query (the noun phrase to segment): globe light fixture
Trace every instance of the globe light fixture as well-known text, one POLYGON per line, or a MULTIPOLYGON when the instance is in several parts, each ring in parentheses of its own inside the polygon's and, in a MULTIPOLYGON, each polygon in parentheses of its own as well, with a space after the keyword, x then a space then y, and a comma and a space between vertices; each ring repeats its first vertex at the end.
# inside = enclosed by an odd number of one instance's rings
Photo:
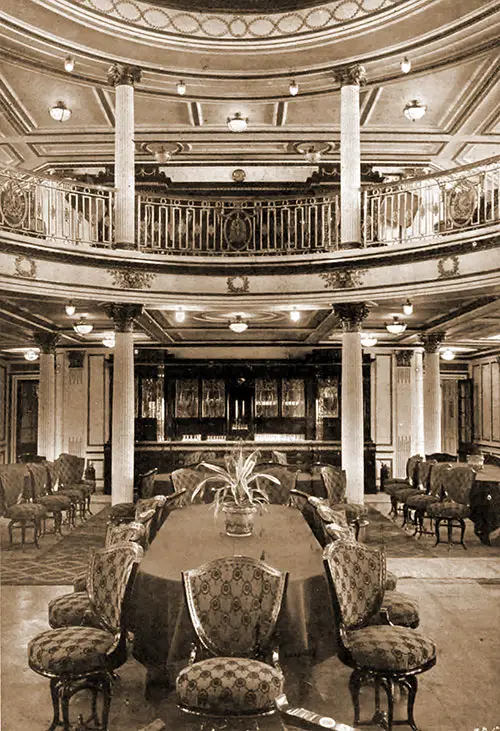
POLYGON ((290 312, 289 314, 291 322, 296 322, 300 321, 301 317, 301 312, 294 306, 290 312))
POLYGON ((110 332, 108 333, 104 333, 102 340, 102 344, 106 347, 109 348, 113 348, 115 345, 116 341, 114 332, 110 332))
POLYGON ((406 330, 407 324, 400 321, 398 317, 394 316, 392 322, 385 324, 387 331, 392 334, 397 335, 402 333, 406 330))
POLYGON ((423 118, 427 110, 427 106, 418 101, 419 100, 414 99, 409 103, 405 106, 403 111, 405 116, 411 121, 415 122, 423 118))
POLYGON ((154 153, 155 161, 159 163, 167 163, 171 158, 171 152, 163 147, 159 147, 154 153))
POLYGON ((178 323, 182 323, 185 321, 186 317, 186 313, 183 309, 182 307, 178 307, 175 313, 175 318, 178 323))
POLYGON ((400 67, 401 67, 401 71, 405 74, 409 73, 411 69, 411 62, 406 55, 401 62, 400 67))
POLYGON ((69 74, 73 71, 75 66, 75 62, 73 57, 69 55, 64 60, 64 68, 69 74))
POLYGON ((367 333, 363 334, 363 332, 361 335, 360 342, 363 347, 373 347, 377 344, 378 340, 374 335, 367 333))
POLYGON ((186 85, 184 81, 179 81, 176 86, 177 93, 181 96, 184 96, 186 92, 186 85))
POLYGON ((30 348, 24 351, 24 358, 28 361, 32 362, 37 360, 39 356, 39 351, 33 348, 30 348))
POLYGON ((245 131, 248 125, 248 118, 242 117, 240 113, 236 112, 233 116, 227 117, 227 125, 231 132, 241 132, 245 131))
POLYGON ((80 335, 86 335, 93 331, 93 325, 87 321, 85 317, 82 317, 78 322, 73 325, 73 330, 80 335))
POLYGON ((403 304, 402 308, 404 314, 408 316, 413 314, 413 305, 409 299, 403 304))
POLYGON ((289 88, 289 92, 291 96, 297 96, 297 95, 299 91, 299 87, 296 81, 294 80, 290 82, 289 88))
POLYGON ((447 361, 451 361, 455 359, 455 352, 449 348, 446 348, 440 352, 440 356, 443 360, 447 361))
POLYGON ((76 310, 76 308, 72 301, 70 299, 65 305, 65 311, 67 315, 67 316, 71 317, 75 314, 76 310))
POLYGON ((64 122, 68 121, 72 113, 70 109, 66 107, 65 103, 63 101, 59 101, 49 109, 49 113, 52 118, 56 121, 60 122, 64 122))
POLYGON ((242 319, 241 315, 236 315, 234 319, 229 322, 229 328, 234 332, 239 334, 244 332, 248 327, 248 323, 242 319))

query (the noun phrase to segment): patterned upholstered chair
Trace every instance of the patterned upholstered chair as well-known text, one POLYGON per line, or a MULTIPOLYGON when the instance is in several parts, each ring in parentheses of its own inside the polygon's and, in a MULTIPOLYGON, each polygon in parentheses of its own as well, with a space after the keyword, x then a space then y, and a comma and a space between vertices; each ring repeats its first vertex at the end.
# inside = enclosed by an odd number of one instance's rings
POLYGON ((453 463, 458 461, 458 456, 447 453, 440 452, 437 452, 426 455, 426 461, 434 461, 439 462, 453 463))
POLYGON ((33 494, 33 501, 43 506, 46 512, 42 522, 42 535, 48 532, 46 524, 47 519, 53 519, 53 532, 62 536, 63 513, 66 513, 66 523, 71 524, 72 505, 69 497, 63 494, 53 494, 50 489, 51 481, 49 471, 45 463, 41 462, 39 463, 28 463, 28 469, 31 475, 33 494))
POLYGON ((443 463, 431 462, 427 473, 427 477, 424 477, 427 483, 427 488, 425 492, 412 494, 406 499, 404 509, 409 515, 412 511, 414 515, 413 519, 415 526, 414 535, 421 535, 427 532, 424 527, 424 521, 428 507, 431 503, 441 501, 443 494, 443 475, 452 468, 449 463, 443 463))
POLYGON ((436 648, 433 641, 416 630, 401 626, 385 625, 370 625, 372 618, 380 612, 383 598, 383 565, 377 552, 360 543, 339 540, 328 545, 324 552, 324 561, 331 592, 339 650, 339 659, 353 671, 348 682, 354 708, 354 726, 360 723, 359 697, 361 686, 366 683, 375 684, 375 713, 371 723, 377 724, 381 723, 390 731, 393 727, 395 683, 408 690, 407 710, 407 722, 413 730, 417 731, 413 711, 417 690, 417 675, 433 667, 436 661, 436 648), (380 708, 380 688, 385 691, 387 698, 387 721, 380 708))
MULTIPOLYGON (((189 504, 194 491, 207 474, 201 469, 197 469, 190 467, 185 467, 174 471, 171 474, 172 482, 176 493, 183 493, 183 499, 185 504, 189 504)), ((211 490, 204 490, 198 499, 201 502, 211 502, 211 490)))
POLYGON ((56 459, 57 489, 57 493, 63 495, 70 497, 76 514, 84 521, 87 513, 91 514, 90 507, 91 494, 95 491, 95 482, 91 481, 84 481, 83 476, 85 463, 85 459, 71 454, 63 453, 56 459))
MULTIPOLYGON (((55 598, 48 603, 48 619, 50 627, 57 628, 68 626, 85 626, 102 627, 101 618, 94 612, 89 595, 91 563, 88 569, 76 577, 74 581, 74 591, 55 598)), ((133 542, 144 548, 146 537, 146 530, 144 524, 133 522, 116 526, 108 525, 105 542, 105 547, 111 547, 120 543, 133 542)))
POLYGON ((129 502, 118 503, 112 506, 109 515, 109 522, 113 524, 119 524, 123 522, 133 522, 136 518, 136 504, 138 499, 147 499, 154 496, 154 485, 157 468, 154 468, 143 473, 139 473, 135 479, 134 490, 134 500, 129 502))
POLYGON ((98 728, 107 729, 111 694, 111 673, 127 660, 125 615, 134 575, 143 552, 141 547, 134 543, 129 542, 96 551, 91 558, 89 589, 93 610, 100 618, 103 628, 85 627, 66 627, 44 631, 28 643, 28 661, 31 669, 41 675, 49 678, 53 708, 53 719, 50 730, 62 725, 65 731, 71 730, 69 706, 71 697, 80 690, 88 689, 92 692, 91 720, 98 728), (99 692, 103 695, 102 718, 98 719, 97 702, 99 692))
POLYGON ((271 453, 272 462, 276 464, 283 465, 287 465, 288 463, 287 453, 277 450, 272 450, 271 453))
POLYGON ((444 495, 442 501, 434 502, 427 506, 427 516, 434 521, 436 540, 436 545, 441 542, 440 537, 440 527, 442 523, 446 524, 449 544, 453 544, 452 535, 454 526, 461 529, 460 544, 466 549, 464 538, 466 527, 465 519, 470 515, 469 501, 470 493, 475 481, 475 472, 472 467, 465 465, 455 465, 443 475, 442 484, 444 495))
POLYGON ((280 484, 275 483, 262 477, 258 478, 259 487, 265 491, 269 498, 270 503, 274 504, 289 505, 291 498, 291 491, 295 489, 298 475, 298 471, 279 464, 271 464, 262 466, 262 473, 271 475, 278 479, 280 484))
POLYGON ((165 496, 165 501, 158 517, 157 528, 157 533, 172 512, 177 509, 183 507, 185 496, 184 490, 179 492, 175 492, 165 496))
POLYGON ((274 700, 282 692, 284 679, 278 664, 277 651, 270 653, 271 642, 286 589, 287 575, 255 559, 242 556, 231 556, 210 562, 199 568, 183 572, 183 581, 186 599, 192 623, 200 645, 192 654, 189 663, 179 674, 176 681, 177 701, 182 709, 196 713, 219 716, 248 715, 271 712, 274 708, 274 700), (270 654, 273 659, 272 665, 267 660, 270 654), (206 657, 198 660, 198 652, 206 657))
POLYGON ((384 481, 383 488, 384 492, 390 496, 391 502, 391 510, 389 515, 397 516, 399 511, 399 506, 403 507, 407 497, 419 490, 419 479, 418 464, 424 460, 422 455, 417 454, 409 457, 406 466, 406 479, 392 479, 384 481))
POLYGON ((155 480, 158 468, 155 467, 139 475, 137 481, 137 487, 138 499, 147 499, 155 496, 155 480))
POLYGON ((31 476, 26 464, 9 464, 0 466, 0 515, 9 519, 8 528, 10 545, 13 543, 13 534, 15 529, 19 529, 21 533, 21 544, 24 545, 26 541, 26 530, 33 529, 33 538, 35 545, 39 548, 38 539, 42 532, 42 522, 46 515, 46 510, 42 505, 33 502, 33 488, 31 476))
POLYGON ((310 497, 309 501, 317 510, 319 505, 326 504, 334 510, 345 510, 348 522, 354 526, 357 535, 359 534, 360 526, 366 521, 368 510, 366 506, 347 502, 346 493, 346 476, 345 471, 338 467, 330 465, 320 465, 320 474, 327 497, 326 501, 320 498, 310 497))

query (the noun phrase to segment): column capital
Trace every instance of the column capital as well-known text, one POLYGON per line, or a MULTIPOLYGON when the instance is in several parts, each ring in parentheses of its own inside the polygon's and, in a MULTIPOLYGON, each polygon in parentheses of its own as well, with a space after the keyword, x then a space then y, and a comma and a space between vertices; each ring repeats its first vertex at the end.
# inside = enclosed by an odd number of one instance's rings
POLYGON ((403 367, 410 367, 411 365, 413 353, 411 350, 398 350, 395 352, 396 362, 396 366, 403 367))
POLYGON ((136 83, 141 81, 141 70, 139 67, 130 65, 115 63, 109 69, 107 75, 107 80, 109 85, 115 87, 121 85, 125 85, 134 86, 136 83))
POLYGON ((33 338, 36 345, 40 348, 42 353, 47 354, 54 354, 57 345, 59 340, 59 334, 52 332, 39 331, 34 333, 33 338))
POLYGON ((360 330, 362 322, 367 316, 369 312, 369 307, 365 303, 361 302, 359 303, 339 303, 333 305, 334 312, 341 322, 344 332, 355 332, 360 330))
POLYGON ((341 86, 361 86, 367 84, 367 76, 365 67, 359 64, 352 65, 343 67, 335 71, 335 80, 340 83, 341 86))
POLYGON ((106 303, 104 308, 108 316, 114 321, 115 329, 118 332, 129 332, 133 330, 133 326, 134 320, 142 314, 143 309, 143 305, 126 303, 128 304, 106 303))
POLYGON ((444 340, 446 335, 445 331, 432 331, 434 332, 422 333, 420 335, 420 341, 426 353, 430 354, 438 351, 440 346, 444 340))

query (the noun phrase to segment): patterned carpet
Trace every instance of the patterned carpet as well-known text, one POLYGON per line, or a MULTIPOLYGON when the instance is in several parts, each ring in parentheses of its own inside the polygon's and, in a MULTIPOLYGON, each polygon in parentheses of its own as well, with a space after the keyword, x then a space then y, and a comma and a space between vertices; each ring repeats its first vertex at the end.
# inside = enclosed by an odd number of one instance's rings
POLYGON ((71 585, 75 576, 85 570, 87 566, 90 549, 103 546, 109 509, 106 507, 57 541, 54 536, 45 536, 39 540, 40 550, 31 543, 22 547, 18 542, 9 547, 6 525, 2 525, 1 558, 0 562, 1 572, 1 585, 71 585))

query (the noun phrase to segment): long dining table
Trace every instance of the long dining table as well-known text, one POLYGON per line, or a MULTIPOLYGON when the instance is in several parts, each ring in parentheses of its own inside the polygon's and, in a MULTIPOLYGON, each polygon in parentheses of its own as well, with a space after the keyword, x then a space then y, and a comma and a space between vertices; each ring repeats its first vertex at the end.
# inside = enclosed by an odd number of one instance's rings
POLYGON ((319 662, 336 652, 333 614, 322 559, 322 550, 299 510, 288 506, 270 505, 256 517, 253 536, 231 537, 225 533, 223 513, 215 516, 209 505, 191 505, 172 512, 160 530, 144 557, 135 580, 128 626, 134 631, 133 654, 155 678, 162 677, 167 684, 179 663, 187 663, 192 643, 195 639, 184 597, 181 574, 183 570, 197 567, 214 559, 229 555, 244 555, 260 559, 280 570, 290 572, 285 600, 277 626, 276 639, 282 657, 300 657, 310 663, 319 662))

